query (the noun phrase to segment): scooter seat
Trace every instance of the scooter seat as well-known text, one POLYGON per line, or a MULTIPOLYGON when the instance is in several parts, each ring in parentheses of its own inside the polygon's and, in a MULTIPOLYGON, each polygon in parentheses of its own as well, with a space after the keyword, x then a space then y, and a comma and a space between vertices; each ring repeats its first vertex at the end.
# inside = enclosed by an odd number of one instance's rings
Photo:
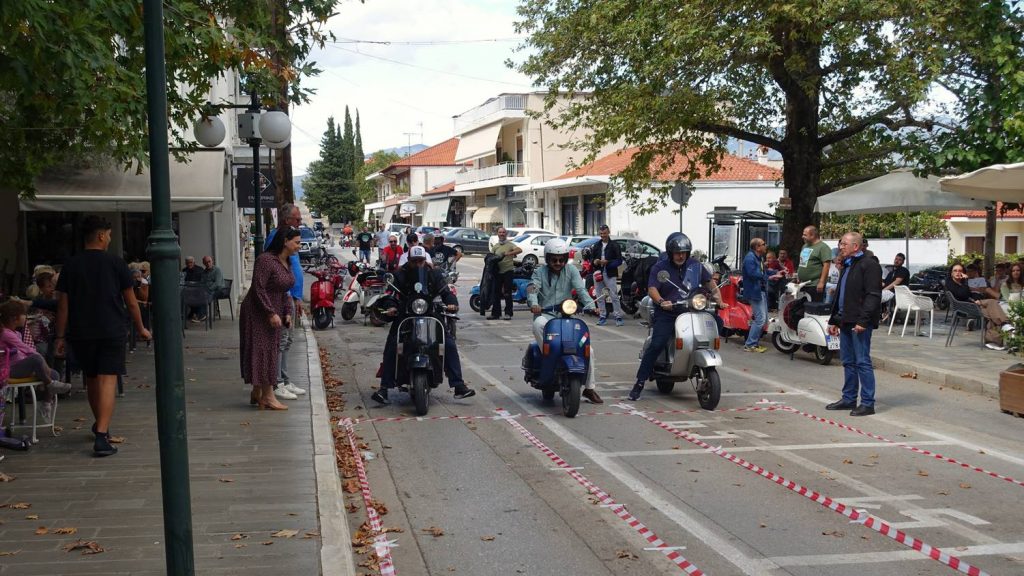
POLYGON ((817 302, 809 302, 804 305, 804 313, 808 315, 822 315, 826 316, 831 314, 831 303, 817 302))

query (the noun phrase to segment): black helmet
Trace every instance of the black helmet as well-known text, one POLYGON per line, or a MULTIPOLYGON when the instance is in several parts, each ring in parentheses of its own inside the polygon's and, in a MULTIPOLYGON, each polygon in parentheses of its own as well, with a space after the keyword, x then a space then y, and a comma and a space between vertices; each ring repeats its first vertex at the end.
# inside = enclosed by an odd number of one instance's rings
POLYGON ((666 252, 670 255, 674 253, 681 252, 689 253, 692 252, 692 244, 689 238, 684 234, 680 232, 675 232, 670 234, 666 241, 666 252))

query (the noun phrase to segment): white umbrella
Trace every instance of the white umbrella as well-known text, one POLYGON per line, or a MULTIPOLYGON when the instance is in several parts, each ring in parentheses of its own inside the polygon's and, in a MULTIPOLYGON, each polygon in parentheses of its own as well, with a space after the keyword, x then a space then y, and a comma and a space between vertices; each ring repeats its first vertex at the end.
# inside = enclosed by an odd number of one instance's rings
POLYGON ((917 177, 908 169, 899 169, 880 177, 851 186, 817 198, 815 212, 828 212, 842 215, 904 212, 908 213, 906 220, 906 252, 909 259, 910 212, 931 211, 943 211, 955 209, 985 209, 990 202, 965 197, 949 192, 945 192, 940 189, 940 180, 937 176, 917 177))
POLYGON ((982 168, 967 174, 942 178, 939 182, 942 190, 967 198, 1019 203, 1024 201, 1024 162, 1014 164, 998 164, 982 168))

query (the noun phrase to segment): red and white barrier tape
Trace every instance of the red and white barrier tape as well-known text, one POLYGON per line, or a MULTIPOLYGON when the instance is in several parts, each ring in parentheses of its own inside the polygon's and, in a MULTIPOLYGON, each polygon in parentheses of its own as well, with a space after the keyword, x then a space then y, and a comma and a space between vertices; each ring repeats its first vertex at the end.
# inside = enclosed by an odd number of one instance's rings
POLYGON ((803 416, 809 419, 833 426, 903 448, 922 455, 929 456, 938 460, 957 465, 963 468, 977 472, 1024 487, 1024 482, 965 462, 904 443, 898 442, 873 433, 867 432, 858 428, 796 409, 792 407, 787 406, 781 409, 787 412, 803 416))
POLYGON ((703 448, 739 466, 757 474, 848 518, 854 523, 862 524, 941 563, 970 576, 988 576, 986 572, 905 533, 863 510, 856 510, 808 488, 793 482, 730 453, 719 447, 713 446, 627 405, 621 405, 632 413, 686 441, 703 448))
MULTIPOLYGON (((413 416, 383 417, 356 419, 352 420, 353 426, 368 423, 387 423, 416 421, 420 422, 427 421, 458 420, 470 421, 475 420, 504 420, 498 416, 482 415, 472 416, 448 415, 450 416, 427 416, 421 417, 413 416)), ((713 412, 736 412, 775 411, 783 408, 779 406, 753 406, 718 410, 713 412)), ((652 414, 666 415, 675 414, 708 413, 708 411, 700 409, 691 409, 689 410, 659 410, 646 412, 652 414)), ((618 416, 629 415, 629 412, 612 411, 607 412, 597 412, 579 413, 576 417, 587 416, 618 416)), ((532 413, 515 416, 519 418, 540 418, 561 416, 561 413, 532 413)))
POLYGON ((603 506, 608 508, 637 532, 651 545, 651 549, 661 552, 687 574, 694 576, 700 576, 705 574, 678 552, 678 547, 669 547, 653 532, 626 510, 624 505, 618 503, 607 493, 598 487, 578 472, 528 430, 515 420, 516 416, 504 410, 496 410, 500 420, 505 420, 531 443, 545 454, 557 466, 562 469, 599 500, 603 506))
POLYGON ((387 534, 383 532, 383 526, 378 513, 372 503, 372 494, 360 450, 358 449, 351 418, 344 418, 338 423, 345 429, 355 462, 357 470, 357 477, 364 502, 370 527, 375 534, 375 551, 379 560, 380 572, 382 576, 394 576, 396 573, 390 551, 392 544, 387 538, 387 534))

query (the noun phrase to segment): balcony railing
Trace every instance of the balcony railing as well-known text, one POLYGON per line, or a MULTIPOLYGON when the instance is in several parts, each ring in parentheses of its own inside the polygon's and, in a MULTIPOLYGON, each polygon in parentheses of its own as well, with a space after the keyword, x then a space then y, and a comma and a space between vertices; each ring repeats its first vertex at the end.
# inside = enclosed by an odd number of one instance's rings
POLYGON ((526 167, 526 163, 504 162, 493 166, 462 172, 456 174, 456 184, 467 184, 482 181, 505 178, 524 178, 527 176, 526 167))
POLYGON ((455 133, 460 134, 487 117, 494 115, 502 111, 524 111, 526 108, 527 94, 505 94, 494 98, 485 103, 454 118, 455 133))

